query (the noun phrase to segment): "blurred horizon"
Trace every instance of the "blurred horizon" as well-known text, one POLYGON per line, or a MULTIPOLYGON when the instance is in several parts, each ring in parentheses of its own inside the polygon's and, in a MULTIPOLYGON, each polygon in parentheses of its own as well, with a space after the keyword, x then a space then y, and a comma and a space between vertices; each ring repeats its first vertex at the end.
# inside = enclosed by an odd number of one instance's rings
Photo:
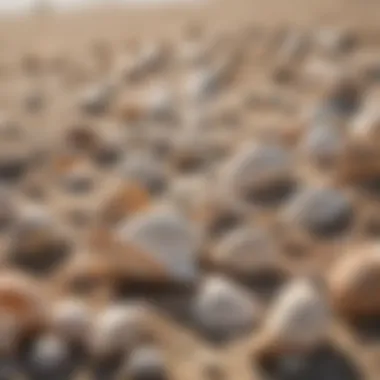
POLYGON ((76 8, 85 6, 86 7, 96 5, 112 5, 132 3, 134 4, 143 3, 152 3, 157 4, 157 3, 180 2, 190 2, 195 0, 0 0, 0 12, 17 12, 30 11, 36 9, 40 7, 48 7, 54 10, 64 10, 76 8))

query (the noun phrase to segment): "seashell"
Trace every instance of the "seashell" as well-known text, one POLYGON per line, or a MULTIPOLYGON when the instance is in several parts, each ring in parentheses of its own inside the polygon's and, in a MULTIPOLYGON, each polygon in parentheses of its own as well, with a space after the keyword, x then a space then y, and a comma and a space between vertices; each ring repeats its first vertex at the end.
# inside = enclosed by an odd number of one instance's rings
POLYGON ((147 252, 141 248, 127 240, 122 240, 111 231, 97 227, 91 234, 89 240, 89 247, 93 252, 98 254, 102 258, 107 260, 107 264, 111 271, 113 280, 116 285, 120 284, 124 286, 136 283, 157 283, 168 282, 169 277, 165 267, 147 252))
POLYGON ((76 123, 69 127, 65 132, 64 140, 65 140, 68 146, 76 151, 83 152, 87 153, 93 151, 98 144, 99 137, 95 130, 88 125, 84 123, 76 123))
POLYGON ((86 194, 90 192, 95 185, 96 172, 89 161, 74 155, 61 157, 55 162, 53 168, 56 171, 52 174, 57 178, 58 185, 60 188, 68 193, 75 194, 86 194))
POLYGON ((130 182, 126 182, 116 189, 114 193, 108 196, 106 200, 102 202, 100 214, 101 220, 108 224, 115 224, 132 216, 148 208, 151 204, 151 198, 149 192, 143 186, 138 183, 130 182))
POLYGON ((328 335, 331 321, 331 314, 328 301, 317 287, 311 281, 304 279, 295 279, 288 285, 283 288, 269 311, 263 327, 263 337, 262 350, 275 352, 297 351, 304 352, 313 348, 324 342, 328 335))
POLYGON ((187 96, 190 101, 196 103, 202 102, 208 99, 213 95, 215 95, 216 92, 220 83, 217 70, 215 69, 209 69, 203 68, 191 73, 187 79, 184 85, 184 89, 187 96))
POLYGON ((46 294, 36 281, 23 274, 16 272, 3 272, 0 281, 0 319, 1 341, 1 349, 7 351, 15 349, 17 344, 22 337, 43 327, 47 323, 46 294))
POLYGON ((172 92, 168 89, 163 86, 158 86, 150 89, 148 96, 146 100, 146 106, 147 112, 153 119, 164 120, 169 120, 174 116, 175 112, 175 107, 174 98, 172 92))
POLYGON ((212 336, 221 337, 229 337, 246 332, 252 329, 258 322, 261 311, 258 301, 253 299, 249 294, 227 279, 219 276, 215 276, 208 278, 202 283, 194 300, 193 309, 194 316, 204 331, 212 336))
POLYGON ((120 353, 127 352, 134 348, 147 329, 147 310, 141 305, 124 303, 126 304, 113 304, 100 312, 93 321, 90 339, 90 349, 95 357, 107 357, 120 353))
POLYGON ((7 257, 8 263, 26 271, 36 274, 45 274, 50 273, 58 268, 68 259, 70 251, 70 244, 68 239, 63 232, 56 224, 49 211, 38 205, 23 205, 18 221, 16 221, 13 232, 10 236, 10 248, 7 257))
POLYGON ((380 112, 374 107, 365 109, 359 113, 357 117, 353 120, 351 129, 350 130, 350 135, 355 141, 359 141, 363 143, 367 143, 370 146, 376 143, 380 134, 380 112))
POLYGON ((126 124, 128 126, 137 124, 141 122, 146 119, 147 115, 146 113, 146 109, 141 102, 135 101, 131 101, 129 98, 120 100, 113 106, 112 111, 113 115, 121 122, 126 124))
POLYGON ((340 131, 330 125, 313 127, 307 131, 306 135, 301 143, 301 147, 314 163, 323 168, 327 168, 332 165, 339 163, 344 158, 347 146, 347 143, 341 131, 340 131))
POLYGON ((267 271, 281 271, 279 249, 268 232, 259 228, 238 228, 225 235, 218 243, 212 258, 213 263, 231 273, 246 275, 258 274, 267 271))
POLYGON ((132 244, 136 249, 140 249, 148 255, 152 262, 156 262, 159 266, 163 267, 168 276, 175 281, 184 282, 193 281, 197 276, 197 270, 196 255, 198 243, 196 233, 188 221, 177 212, 169 210, 163 210, 157 209, 137 216, 130 220, 120 225, 117 232, 117 239, 122 243, 132 244))
POLYGON ((142 152, 136 152, 135 154, 131 154, 120 167, 120 174, 124 180, 138 184, 149 191, 150 194, 157 195, 163 192, 169 179, 166 167, 153 156, 153 155, 142 152))
POLYGON ((284 147, 274 144, 264 144, 260 145, 249 146, 243 149, 230 160, 222 173, 224 182, 231 195, 238 199, 250 204, 262 206, 270 206, 277 205, 287 200, 294 191, 297 186, 297 180, 294 171, 294 158, 291 152, 284 147))
POLYGON ((106 84, 104 85, 99 85, 96 87, 91 88, 87 88, 80 96, 79 101, 79 106, 82 111, 87 114, 92 115, 99 115, 105 113, 110 105, 113 93, 113 88, 106 84))
POLYGON ((380 267, 380 250, 378 244, 367 244, 352 248, 336 262, 329 272, 328 277, 328 282, 333 306, 340 312, 349 317, 364 316, 368 316, 380 313, 380 299, 379 295, 380 283, 379 279, 380 267))
POLYGON ((99 294, 103 294, 111 289, 114 273, 114 269, 112 264, 108 258, 97 255, 91 254, 84 252, 78 255, 73 255, 72 259, 65 265, 57 275, 55 279, 55 288, 57 292, 67 296, 83 296, 85 297, 99 294))

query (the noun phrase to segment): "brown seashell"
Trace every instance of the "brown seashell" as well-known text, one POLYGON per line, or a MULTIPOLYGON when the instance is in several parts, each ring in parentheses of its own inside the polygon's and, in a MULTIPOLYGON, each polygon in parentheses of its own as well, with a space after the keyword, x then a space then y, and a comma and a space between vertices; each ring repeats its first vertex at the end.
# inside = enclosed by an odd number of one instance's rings
POLYGON ((124 184, 116 190, 116 192, 107 198, 101 208, 100 216, 101 220, 107 224, 115 224, 128 217, 146 209, 151 203, 151 199, 147 190, 141 185, 137 183, 130 182, 124 184))
POLYGON ((57 269, 70 255, 70 244, 69 240, 61 228, 59 228, 55 220, 49 211, 40 205, 32 204, 22 204, 19 214, 13 229, 9 235, 10 243, 8 251, 6 255, 7 263, 16 267, 32 273, 36 275, 41 275, 49 273, 57 269))
POLYGON ((98 142, 98 137, 93 129, 92 129, 86 125, 81 124, 77 124, 69 128, 66 133, 65 137, 66 143, 67 141, 68 146, 80 151, 89 152, 93 150, 97 146, 98 142))
POLYGON ((58 186, 70 193, 87 193, 91 191, 95 184, 95 179, 97 174, 91 162, 84 157, 82 157, 77 154, 65 154, 52 161, 52 176, 56 181, 58 186))
POLYGON ((63 268, 55 279, 56 283, 55 287, 59 293, 83 296, 102 294, 109 291, 111 287, 113 276, 113 268, 109 258, 91 255, 87 253, 81 253, 75 257, 63 268))
POLYGON ((342 182, 348 184, 354 184, 358 185, 362 184, 366 185, 366 183, 370 185, 373 180, 375 184, 380 175, 380 157, 379 150, 374 145, 376 144, 376 140, 374 140, 375 144, 369 143, 369 144, 356 141, 355 143, 351 143, 347 150, 346 158, 342 161, 339 173, 339 177, 342 182))
MULTIPOLYGON (((163 205, 144 213, 136 216, 125 223, 121 223, 115 234, 118 246, 125 247, 120 252, 129 252, 128 259, 132 254, 140 259, 136 263, 140 261, 145 265, 149 268, 153 267, 154 271, 164 268, 164 273, 167 274, 171 282, 183 284, 190 284, 194 282, 199 273, 197 259, 197 255, 199 243, 198 232, 192 224, 180 213, 171 206, 163 205)), ((152 272, 150 269, 148 273, 152 272)))
POLYGON ((166 282, 169 276, 164 267, 150 255, 140 248, 128 241, 121 241, 114 236, 107 230, 103 228, 96 228, 90 236, 89 243, 92 250, 99 255, 104 255, 109 261, 115 280, 119 280, 124 282, 137 282, 141 281, 146 282, 151 282, 162 281, 166 282))
POLYGON ((114 107, 113 112, 114 116, 119 120, 126 123, 133 123, 140 122, 144 118, 145 114, 145 110, 141 105, 136 102, 126 101, 122 101, 114 107))
POLYGON ((380 315, 380 247, 376 244, 371 244, 364 246, 359 246, 351 249, 348 253, 338 260, 331 270, 328 276, 328 283, 333 305, 337 310, 350 317, 371 315, 373 314, 380 315))
POLYGON ((70 154, 62 154, 64 155, 60 155, 54 159, 53 158, 52 167, 52 172, 60 174, 66 172, 70 170, 77 165, 79 159, 78 155, 70 154))
MULTIPOLYGON (((2 326, 8 326, 7 322, 9 317, 11 324, 9 328, 14 330, 1 332, 5 334, 11 334, 11 336, 6 335, 11 339, 17 340, 26 334, 31 333, 45 325, 46 321, 46 294, 36 281, 19 272, 7 272, 1 273, 0 284, 0 318, 4 325, 2 326)), ((8 344, 13 345, 18 342, 12 341, 8 344)), ((2 348, 4 348, 5 341, 2 341, 2 348)), ((3 335, 2 340, 8 340, 3 335)))

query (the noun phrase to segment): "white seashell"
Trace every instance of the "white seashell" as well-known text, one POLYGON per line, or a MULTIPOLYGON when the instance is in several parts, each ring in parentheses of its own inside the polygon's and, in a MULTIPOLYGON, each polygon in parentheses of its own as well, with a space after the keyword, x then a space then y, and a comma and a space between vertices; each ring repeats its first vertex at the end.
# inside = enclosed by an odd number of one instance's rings
POLYGON ((303 279, 296 279, 282 290, 275 301, 272 308, 269 312, 264 328, 264 330, 268 335, 270 343, 273 347, 308 348, 318 344, 326 338, 330 324, 331 318, 330 310, 326 299, 312 283, 303 279))
POLYGON ((146 324, 146 311, 141 305, 135 304, 116 304, 110 306, 98 314, 92 326, 92 330, 90 340, 90 347, 95 355, 111 355, 120 352, 125 352, 133 347, 143 332, 146 324))

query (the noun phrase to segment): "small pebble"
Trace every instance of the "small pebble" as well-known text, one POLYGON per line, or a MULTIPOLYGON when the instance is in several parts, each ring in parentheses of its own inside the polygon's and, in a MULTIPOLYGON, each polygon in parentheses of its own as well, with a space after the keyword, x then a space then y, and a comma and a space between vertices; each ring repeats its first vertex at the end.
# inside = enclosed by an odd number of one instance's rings
POLYGON ((98 143, 99 137, 94 129, 85 124, 77 123, 72 126, 68 128, 65 133, 65 140, 69 147, 76 151, 83 152, 87 153, 92 151, 96 147, 98 143))
POLYGON ((341 236, 346 233, 353 224, 355 213, 350 200, 345 193, 333 188, 313 188, 315 189, 306 190, 295 196, 285 210, 285 217, 290 223, 294 223, 302 230, 319 239, 329 239, 341 236))
POLYGON ((110 104, 112 93, 113 95, 113 89, 106 85, 96 87, 87 89, 81 96, 79 102, 80 108, 86 113, 92 115, 99 115, 104 113, 108 108, 110 104))
POLYGON ((57 226, 49 211, 44 208, 37 205, 24 205, 20 216, 11 235, 10 248, 7 257, 8 262, 23 270, 36 274, 43 274, 50 273, 59 267, 69 256, 70 251, 69 247, 69 243, 66 237, 57 226))
POLYGON ((346 143, 342 134, 338 129, 328 125, 324 125, 313 127, 307 131, 306 135, 301 143, 301 147, 314 163, 323 168, 328 168, 339 162, 339 159, 343 158, 345 153, 346 143))
POLYGON ((125 371, 129 378, 133 380, 163 380, 167 378, 167 371, 165 361, 163 356, 159 349, 154 347, 144 346, 134 350, 129 357, 125 371))
POLYGON ((339 349, 332 346, 325 345, 317 348, 311 352, 303 353, 291 353, 267 360, 262 363, 262 367, 266 376, 270 378, 282 380, 314 380, 325 379, 348 380, 356 380, 361 379, 363 375, 356 362, 339 349))
POLYGON ((362 88, 359 82, 352 78, 342 75, 338 76, 333 81, 333 82, 329 87, 324 100, 322 102, 319 112, 329 115, 335 115, 339 117, 345 118, 353 116, 361 107, 363 94, 362 88))
POLYGON ((151 89, 147 101, 147 111, 150 116, 155 120, 162 120, 166 121, 174 117, 175 111, 175 107, 174 98, 172 92, 168 89, 160 85, 159 87, 151 89))
POLYGON ((185 84, 185 91, 190 101, 197 103, 202 102, 209 98, 215 94, 218 88, 220 80, 219 80, 217 71, 214 69, 201 69, 190 74, 185 84))
POLYGON ((166 187, 168 180, 167 170, 163 164, 155 159, 151 154, 147 154, 138 152, 135 154, 131 154, 120 166, 120 173, 123 178, 128 181, 132 181, 138 183, 148 190, 153 196, 158 195, 163 192, 166 187))
POLYGON ((68 367, 71 361, 69 348, 63 340, 53 335, 46 335, 38 338, 32 345, 27 359, 28 363, 28 368, 32 375, 32 378, 46 378, 46 376, 51 376, 54 378, 65 378, 64 374, 69 375, 72 373, 68 367))
POLYGON ((222 277, 215 277, 206 278, 202 284, 194 301, 193 310, 195 318, 206 333, 213 337, 220 338, 229 337, 249 331, 258 323, 261 313, 261 308, 257 300, 253 299, 247 292, 236 285, 229 280, 222 277))

